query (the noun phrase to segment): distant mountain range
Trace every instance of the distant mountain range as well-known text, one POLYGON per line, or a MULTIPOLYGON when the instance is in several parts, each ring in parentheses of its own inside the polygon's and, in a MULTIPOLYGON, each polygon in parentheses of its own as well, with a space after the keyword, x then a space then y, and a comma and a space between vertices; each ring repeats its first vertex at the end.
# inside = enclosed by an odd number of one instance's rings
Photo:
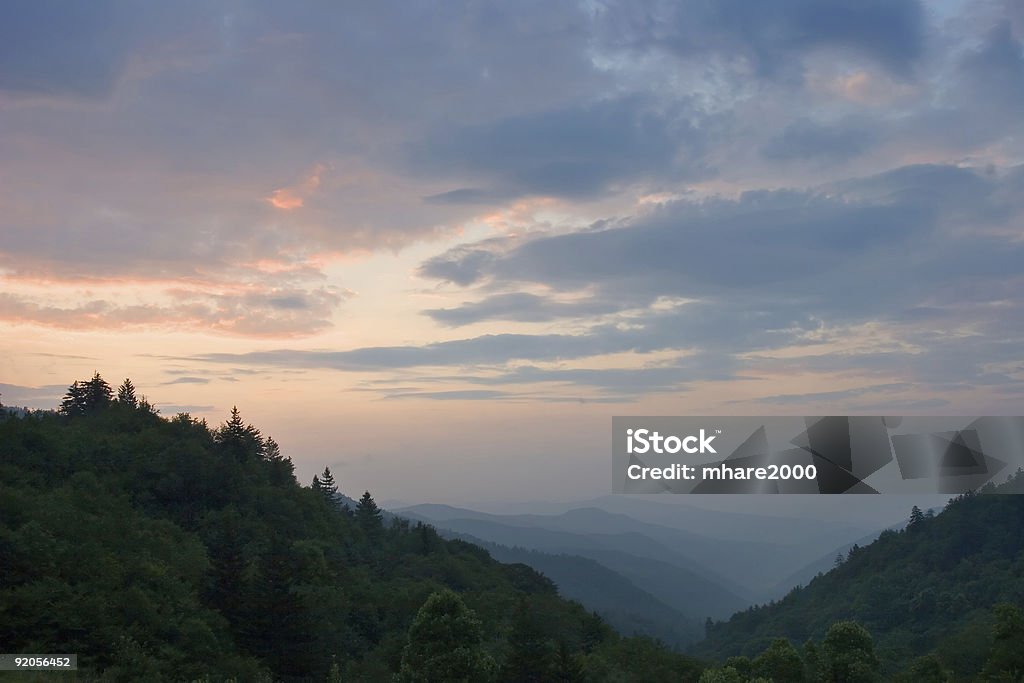
POLYGON ((462 538, 486 547, 499 560, 526 564, 550 577, 564 594, 601 613, 622 632, 642 632, 676 645, 692 641, 701 635, 705 618, 722 619, 753 604, 781 596, 799 582, 817 575, 823 558, 867 538, 865 528, 803 520, 726 513, 634 500, 619 502, 614 497, 594 503, 630 510, 644 519, 594 506, 570 509, 556 514, 522 514, 502 515, 437 504, 416 505, 393 510, 397 515, 434 525, 443 535, 462 538), (715 537, 694 533, 693 527, 716 533, 715 537))

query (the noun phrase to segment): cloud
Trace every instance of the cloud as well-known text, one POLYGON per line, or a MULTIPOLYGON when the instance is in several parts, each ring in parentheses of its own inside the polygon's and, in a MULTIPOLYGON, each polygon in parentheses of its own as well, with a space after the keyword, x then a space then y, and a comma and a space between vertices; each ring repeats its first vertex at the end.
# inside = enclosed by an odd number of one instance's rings
POLYGON ((38 302, 24 296, 0 292, 0 321, 18 324, 33 324, 65 329, 117 329, 138 327, 157 328, 178 328, 257 337, 285 337, 307 335, 329 327, 331 316, 347 295, 333 287, 323 287, 313 290, 254 290, 237 293, 218 293, 178 289, 169 291, 151 303, 126 304, 100 299, 94 299, 71 305, 54 305, 38 302))
POLYGON ((799 160, 815 160, 829 162, 839 162, 851 159, 865 152, 872 143, 872 135, 866 127, 845 125, 823 125, 807 119, 801 119, 790 124, 778 135, 762 147, 761 152, 766 159, 782 161, 799 160))
POLYGON ((981 106, 991 109, 995 105, 1001 110, 1008 113, 1024 107, 1024 50, 1021 42, 1013 36, 1011 24, 1007 19, 1000 22, 991 29, 979 49, 967 53, 960 64, 964 85, 973 97, 966 104, 968 109, 981 106))
POLYGON ((587 104, 504 119, 491 124, 439 128, 411 147, 410 154, 414 169, 457 178, 489 178, 493 184, 493 189, 455 190, 433 197, 450 203, 460 199, 476 204, 482 196, 540 195, 568 197, 594 196, 624 184, 632 184, 653 178, 689 178, 706 173, 700 158, 700 130, 691 122, 700 112, 676 107, 669 111, 660 110, 655 100, 638 96, 623 96, 587 104))
POLYGON ((312 170, 299 184, 274 190, 266 200, 275 208, 286 211, 302 208, 309 197, 320 187, 321 177, 327 170, 326 166, 318 163, 312 170))
POLYGON ((192 384, 207 384, 212 381, 208 378, 188 376, 183 376, 167 382, 164 382, 163 385, 192 384))
POLYGON ((501 240, 466 246, 423 269, 441 276, 462 273, 464 281, 493 289, 543 286, 552 295, 491 294, 453 309, 428 309, 427 314, 450 326, 490 320, 541 321, 577 319, 574 333, 492 334, 427 344, 332 351, 277 350, 237 354, 204 354, 194 360, 257 366, 387 372, 420 368, 461 368, 462 374, 439 380, 484 385, 532 385, 552 383, 594 388, 608 395, 681 390, 696 381, 762 377, 769 372, 875 372, 928 385, 1013 383, 1012 373, 987 370, 983 363, 1019 359, 1019 345, 1024 339, 1024 311, 1013 291, 1024 284, 1024 246, 1010 229, 1024 213, 1018 195, 1022 169, 1005 169, 999 173, 947 166, 914 166, 810 190, 747 193, 736 199, 681 200, 603 229, 539 237, 511 246, 501 240), (545 367, 541 365, 624 353, 649 354, 674 350, 688 352, 680 361, 646 367, 545 367), (571 304, 552 297, 558 293, 575 293, 571 304), (782 350, 794 359, 789 365, 773 356, 782 350))
POLYGON ((511 320, 525 322, 541 322, 573 317, 587 317, 616 312, 622 309, 622 305, 617 303, 588 300, 580 302, 558 302, 542 296, 519 292, 493 295, 477 302, 468 302, 454 308, 424 310, 427 316, 442 324, 454 327, 489 320, 511 320))
MULTIPOLYGON (((751 309, 799 306, 809 314, 855 317, 922 303, 936 282, 979 276, 1003 277, 1020 273, 1020 244, 982 231, 984 225, 1005 224, 1020 211, 1007 191, 1019 183, 1020 169, 1008 171, 999 180, 976 170, 946 166, 914 166, 816 189, 749 192, 735 200, 675 201, 614 227, 532 239, 509 249, 467 245, 424 264, 421 274, 445 277, 458 274, 462 283, 489 282, 491 287, 543 286, 557 292, 593 291, 592 298, 575 305, 646 307, 660 297, 739 301, 740 292, 751 309), (971 221, 982 233, 958 238, 948 233, 957 223, 971 221)), ((463 322, 499 316, 514 320, 547 320, 559 307, 534 296, 502 296, 443 311, 442 320, 463 322)), ((580 309, 568 305, 563 312, 575 316, 580 309)))
POLYGON ((209 405, 183 404, 179 404, 157 403, 157 408, 166 414, 189 413, 199 413, 210 412, 214 410, 215 406, 209 405))
POLYGON ((872 60, 896 74, 908 75, 923 54, 926 38, 925 11, 918 0, 773 0, 756 3, 733 0, 713 3, 649 0, 644 2, 610 3, 604 23, 605 40, 622 47, 642 50, 657 46, 683 58, 694 59, 715 55, 725 60, 738 58, 744 60, 754 73, 762 77, 775 77, 801 68, 803 59, 816 50, 830 50, 872 60))
POLYGON ((149 41, 159 42, 170 40, 177 33, 187 31, 212 17, 204 4, 186 0, 172 8, 164 6, 147 6, 119 0, 98 0, 85 4, 70 4, 52 0, 13 0, 0 6, 0 89, 31 94, 56 95, 95 98, 108 95, 135 53, 149 41))
POLYGON ((2 383, 0 383, 0 399, 3 405, 11 407, 26 407, 36 409, 54 409, 60 402, 68 387, 64 385, 47 385, 36 387, 32 387, 2 383))

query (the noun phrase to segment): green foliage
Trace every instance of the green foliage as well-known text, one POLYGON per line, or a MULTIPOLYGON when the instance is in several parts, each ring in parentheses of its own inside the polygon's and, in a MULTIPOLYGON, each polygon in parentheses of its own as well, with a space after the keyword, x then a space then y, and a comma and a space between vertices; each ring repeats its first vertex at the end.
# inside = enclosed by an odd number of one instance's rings
POLYGON ((897 683, 949 683, 953 680, 952 674, 942 663, 936 655, 928 655, 914 660, 907 669, 896 677, 897 683))
POLYGON ((433 593, 419 610, 409 630, 407 643, 403 652, 399 680, 409 683, 466 683, 485 682, 493 678, 494 662, 483 652, 481 623, 455 592, 446 589, 433 593))
POLYGON ((878 680, 879 662, 874 650, 874 645, 871 634, 861 625, 852 621, 841 621, 830 627, 822 644, 821 651, 822 655, 819 672, 820 679, 826 683, 868 683, 878 680))
POLYGON ((704 672, 699 679, 699 683, 746 683, 746 679, 733 667, 729 666, 715 669, 709 669, 704 672))
POLYGON ((982 672, 982 679, 993 681, 1024 681, 1024 610, 1013 604, 1000 604, 994 609, 996 620, 993 630, 993 644, 990 654, 982 672))
POLYGON ((511 630, 508 636, 509 653, 506 658, 502 671, 502 680, 511 682, 534 683, 549 680, 553 674, 554 664, 554 646, 544 622, 545 615, 537 610, 535 605, 525 596, 519 600, 513 615, 511 630))
POLYGON ((78 680, 225 681, 388 680, 397 673, 428 681, 435 661, 426 644, 443 614, 459 615, 453 627, 469 669, 485 661, 495 674, 517 648, 530 649, 529 629, 515 624, 517 605, 526 603, 542 630, 550 680, 696 681, 703 665, 647 639, 620 638, 598 617, 558 597, 550 581, 524 565, 501 565, 472 543, 444 540, 429 525, 382 524, 382 513, 367 492, 351 517, 294 478, 292 463, 277 444, 243 421, 238 409, 217 429, 184 413, 163 419, 142 399, 132 408, 124 384, 115 402, 99 377, 72 385, 60 414, 42 412, 0 421, 0 642, 8 652, 46 652, 55 645, 80 655, 78 680))
MULTIPOLYGON (((850 551, 850 556, 831 570, 773 604, 751 608, 733 615, 728 621, 709 624, 705 641, 694 647, 694 653, 719 661, 736 654, 755 656, 781 636, 792 642, 820 641, 835 622, 855 620, 874 636, 880 676, 887 679, 907 670, 913 659, 937 652, 943 666, 958 680, 978 675, 985 663, 992 638, 990 610, 998 603, 1024 604, 1024 498, 1016 495, 984 495, 966 494, 953 499, 938 516, 911 511, 911 523, 902 531, 884 531, 873 544, 850 551)), ((824 653, 820 650, 804 654, 805 669, 815 676, 824 653)), ((1024 475, 1018 474, 1000 489, 1008 492, 1024 485, 1024 475)))
POLYGON ((753 660, 751 670, 754 675, 767 679, 771 679, 776 683, 802 683, 804 679, 804 664, 798 652, 788 640, 780 638, 773 641, 770 646, 753 660))
POLYGON ((355 519, 359 526, 367 536, 369 538, 373 539, 379 536, 383 528, 382 517, 382 513, 376 504, 369 491, 365 491, 363 495, 358 502, 355 509, 355 519))

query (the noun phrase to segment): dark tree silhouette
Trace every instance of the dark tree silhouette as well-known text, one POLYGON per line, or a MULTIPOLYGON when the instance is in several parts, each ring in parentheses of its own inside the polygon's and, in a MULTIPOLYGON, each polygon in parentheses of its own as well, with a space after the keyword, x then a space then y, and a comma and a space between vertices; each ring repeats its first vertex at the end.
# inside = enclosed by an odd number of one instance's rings
POLYGON ((324 471, 320 476, 320 490, 325 496, 330 503, 334 504, 337 502, 338 490, 334 477, 329 467, 325 467, 324 471))
POLYGON ((237 461, 242 462, 258 457, 263 450, 263 442, 259 430, 243 421, 237 406, 232 408, 230 419, 215 433, 215 441, 228 453, 234 457, 237 461))
POLYGON ((113 398, 113 392, 109 384, 96 372, 90 380, 82 381, 75 381, 69 388, 58 409, 61 414, 69 416, 82 416, 100 410, 109 406, 113 398))
POLYGON ((283 455, 278 444, 273 438, 268 436, 263 444, 262 457, 270 466, 270 479, 273 484, 281 486, 290 484, 294 479, 294 465, 290 458, 283 455))
POLYGON ((127 377, 119 387, 117 393, 117 402, 128 407, 135 408, 138 406, 138 400, 135 392, 135 388, 129 377, 128 379, 127 377))
POLYGON ((379 535, 383 528, 382 519, 382 513, 376 504, 369 491, 365 491, 363 495, 358 502, 355 509, 355 518, 362 529, 368 536, 373 537, 379 535))

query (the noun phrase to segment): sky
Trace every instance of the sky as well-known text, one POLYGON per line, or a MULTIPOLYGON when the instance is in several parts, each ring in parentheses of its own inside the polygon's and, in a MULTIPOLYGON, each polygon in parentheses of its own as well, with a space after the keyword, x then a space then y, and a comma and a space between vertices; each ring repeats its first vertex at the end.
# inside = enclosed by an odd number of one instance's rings
POLYGON ((612 415, 1021 414, 1024 401, 1024 5, 1014 0, 866 0, 466 2, 177 2, 14 0, 0 4, 0 401, 52 409, 70 382, 99 372, 115 385, 128 376, 167 416, 183 411, 219 424, 234 405, 294 459, 301 480, 330 465, 344 491, 416 502, 559 499, 609 493, 612 415))

